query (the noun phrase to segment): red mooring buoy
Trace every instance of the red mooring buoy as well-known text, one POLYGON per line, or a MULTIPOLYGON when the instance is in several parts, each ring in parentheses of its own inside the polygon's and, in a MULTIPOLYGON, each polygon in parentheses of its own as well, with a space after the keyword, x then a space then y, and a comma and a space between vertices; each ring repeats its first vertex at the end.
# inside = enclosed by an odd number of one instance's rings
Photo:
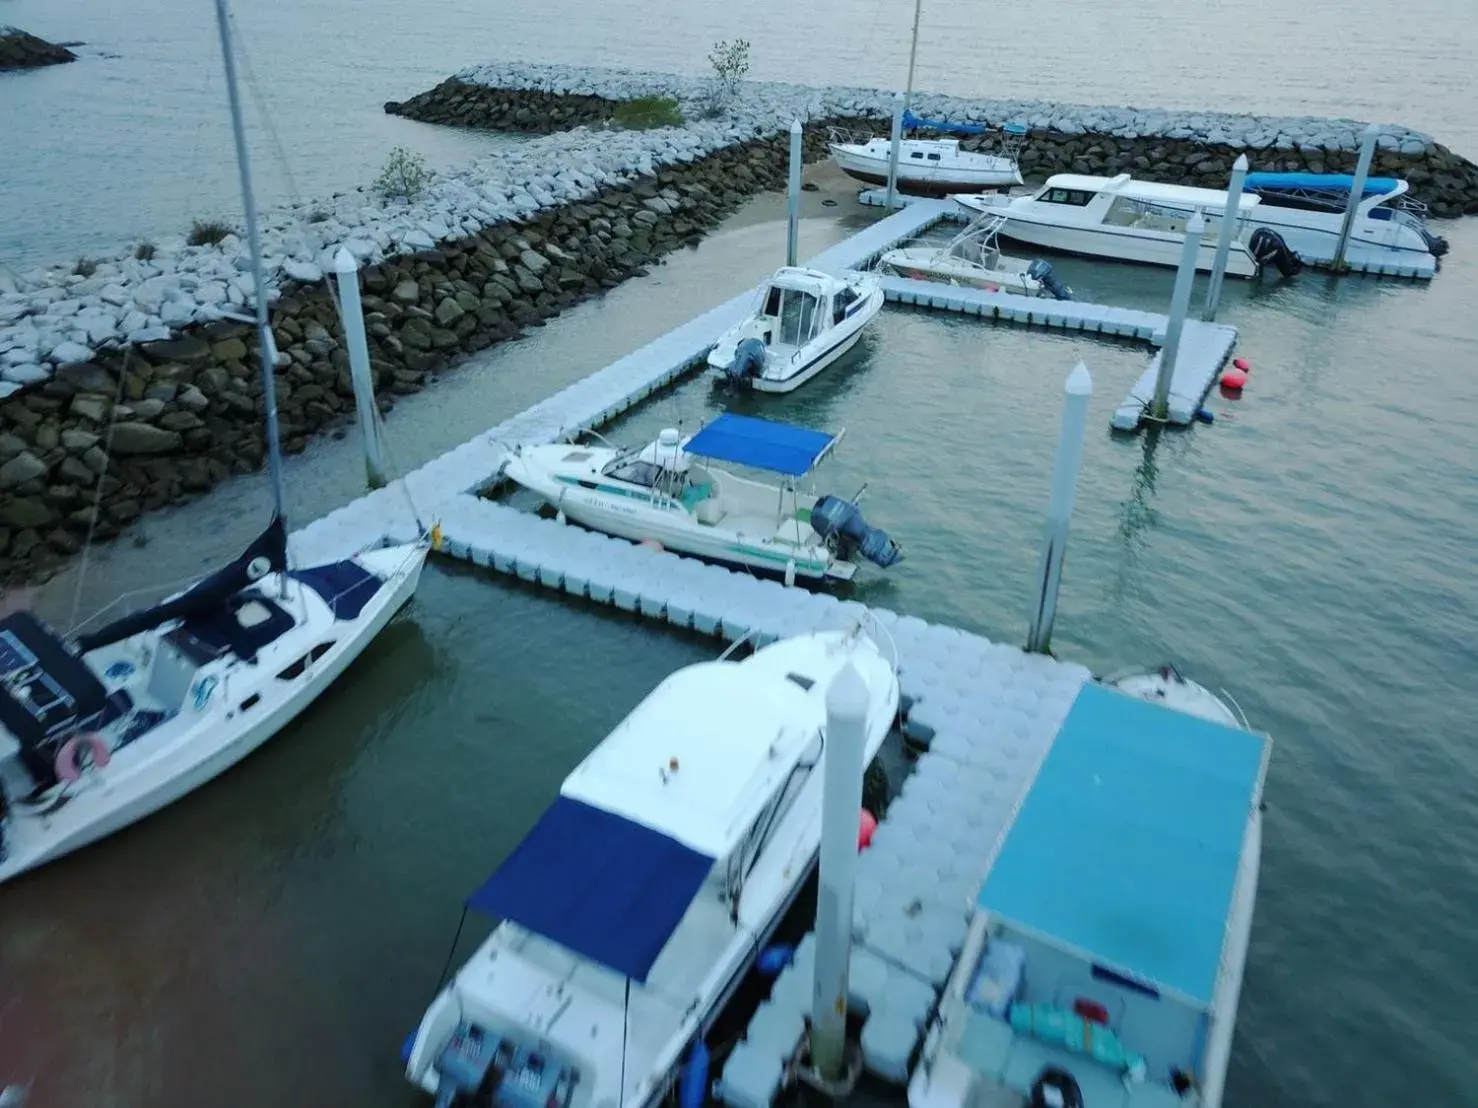
POLYGON ((1224 389, 1235 392, 1239 391, 1245 386, 1247 379, 1247 373, 1239 368, 1232 367, 1224 371, 1220 378, 1220 384, 1224 389))
POLYGON ((1250 373, 1250 363, 1245 357, 1238 357, 1233 360, 1232 365, 1237 369, 1241 370, 1245 373, 1250 373))
POLYGON ((862 808, 859 817, 858 852, 866 849, 870 844, 877 826, 877 820, 869 810, 862 808))

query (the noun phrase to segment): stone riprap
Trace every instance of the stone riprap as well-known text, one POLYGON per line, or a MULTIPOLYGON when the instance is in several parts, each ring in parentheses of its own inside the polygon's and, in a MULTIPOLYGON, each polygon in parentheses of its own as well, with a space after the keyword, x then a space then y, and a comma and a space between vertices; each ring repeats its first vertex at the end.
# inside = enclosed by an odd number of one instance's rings
MULTIPOLYGON (((715 113, 712 81, 671 75, 516 65, 474 68, 388 110, 419 120, 537 133, 527 142, 437 176, 414 202, 384 199, 367 187, 326 201, 264 212, 264 251, 280 356, 280 396, 287 449, 349 416, 351 394, 335 309, 323 279, 342 245, 363 263, 372 359, 385 398, 418 388, 450 360, 507 338, 699 236, 751 194, 783 185, 789 120, 807 119, 806 157, 823 157, 830 126, 876 130, 892 107, 888 93, 747 82, 715 113), (614 130, 609 122, 623 100, 656 95, 677 99, 688 125, 647 131, 614 130)), ((215 314, 246 309, 252 286, 244 243, 233 233, 214 245, 189 246, 182 237, 129 247, 112 256, 13 276, 0 269, 0 577, 29 575, 71 552, 92 523, 104 538, 145 510, 202 491, 228 473, 250 471, 262 461, 260 394, 247 329, 215 314)), ((1025 173, 1130 171, 1156 180, 1222 182, 1238 149, 1249 148, 1255 168, 1338 170, 1352 166, 1359 122, 1055 106, 1025 101, 976 102, 920 93, 914 108, 927 118, 1025 123, 1033 130, 1021 157, 1025 173)), ((1478 169, 1415 131, 1386 128, 1377 170, 1404 174, 1441 215, 1478 209, 1478 169)))
POLYGON ((65 47, 54 44, 16 28, 0 25, 0 71, 33 68, 75 61, 77 56, 65 47))

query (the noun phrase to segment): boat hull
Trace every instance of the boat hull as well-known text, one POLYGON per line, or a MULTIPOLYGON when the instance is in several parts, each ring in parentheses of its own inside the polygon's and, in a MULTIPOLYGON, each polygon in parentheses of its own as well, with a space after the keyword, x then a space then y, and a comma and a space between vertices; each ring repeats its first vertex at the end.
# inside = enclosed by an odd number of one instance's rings
MULTIPOLYGON (((189 728, 170 740, 169 747, 124 781, 109 782, 106 769, 99 771, 107 788, 108 808, 99 810, 87 803, 91 796, 84 791, 49 818, 48 833, 28 835, 0 866, 0 882, 72 853, 145 818, 207 783, 252 753, 304 711, 355 661, 415 592, 430 544, 421 541, 360 557, 400 566, 355 622, 352 633, 343 636, 303 674, 306 680, 278 680, 270 666, 250 687, 223 680, 220 699, 189 728), (262 709, 244 728, 238 725, 244 710, 236 706, 254 695, 260 697, 248 710, 262 709)), ((329 623, 309 638, 317 643, 335 626, 329 623)))
POLYGON ((937 251, 921 250, 897 250, 884 255, 882 262, 885 267, 899 276, 906 278, 1029 296, 1041 295, 1041 283, 1024 274, 983 268, 948 259, 939 260, 937 251))
POLYGON ((783 394, 796 390, 839 360, 855 347, 866 328, 879 313, 885 302, 884 293, 873 278, 861 305, 840 324, 829 329, 800 349, 790 365, 772 368, 768 363, 759 375, 736 381, 728 376, 728 367, 734 358, 737 345, 747 334, 748 320, 722 335, 706 359, 710 370, 724 382, 766 393, 783 394))
MULTIPOLYGON (((915 195, 937 197, 990 190, 1004 190, 1023 182, 1015 164, 1000 158, 1005 164, 997 166, 921 168, 901 158, 897 168, 896 183, 899 190, 915 195)), ((833 158, 840 169, 855 180, 875 186, 887 186, 889 173, 889 159, 865 153, 860 148, 842 144, 835 144, 830 147, 833 158)))

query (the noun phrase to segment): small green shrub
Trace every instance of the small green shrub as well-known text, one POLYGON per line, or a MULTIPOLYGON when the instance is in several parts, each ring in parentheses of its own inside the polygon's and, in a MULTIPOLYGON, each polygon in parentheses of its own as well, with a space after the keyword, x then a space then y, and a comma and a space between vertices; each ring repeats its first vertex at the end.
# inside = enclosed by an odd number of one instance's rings
POLYGON ((709 61, 715 73, 715 103, 722 104, 732 99, 749 70, 749 56, 750 44, 747 40, 737 39, 732 41, 722 40, 716 43, 709 56, 709 61))
POLYGON ((187 237, 187 244, 193 246, 214 245, 220 243, 228 236, 234 233, 234 229, 227 223, 220 219, 194 220, 190 233, 187 237))
POLYGON ((671 98, 656 96, 646 96, 622 103, 614 110, 612 118, 617 125, 627 129, 650 129, 662 127, 682 127, 685 122, 677 102, 671 98))
POLYGON ((149 261, 156 255, 156 246, 152 243, 148 242, 138 243, 135 249, 134 254, 135 259, 142 261, 149 261))
POLYGON ((433 175, 425 166, 423 157, 402 147, 396 147, 390 153, 375 183, 375 189, 387 198, 397 198, 412 201, 422 193, 433 175))

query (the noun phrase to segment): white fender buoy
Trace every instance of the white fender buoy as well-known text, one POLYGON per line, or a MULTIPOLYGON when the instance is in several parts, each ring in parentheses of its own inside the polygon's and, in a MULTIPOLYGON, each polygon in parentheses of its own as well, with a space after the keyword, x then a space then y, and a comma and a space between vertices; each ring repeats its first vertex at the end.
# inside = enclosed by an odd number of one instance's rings
POLYGON ((786 562, 784 578, 784 584, 788 587, 794 586, 796 578, 796 563, 794 559, 790 559, 786 562))
POLYGON ((58 753, 55 764, 56 774, 61 781, 74 783, 82 777, 82 767, 79 760, 81 751, 85 746, 88 750, 92 768, 103 769, 110 763, 111 751, 100 735, 95 732, 86 732, 75 735, 64 744, 58 753))
POLYGON ((566 524, 567 520, 562 508, 557 510, 556 517, 556 522, 562 525, 566 524))

